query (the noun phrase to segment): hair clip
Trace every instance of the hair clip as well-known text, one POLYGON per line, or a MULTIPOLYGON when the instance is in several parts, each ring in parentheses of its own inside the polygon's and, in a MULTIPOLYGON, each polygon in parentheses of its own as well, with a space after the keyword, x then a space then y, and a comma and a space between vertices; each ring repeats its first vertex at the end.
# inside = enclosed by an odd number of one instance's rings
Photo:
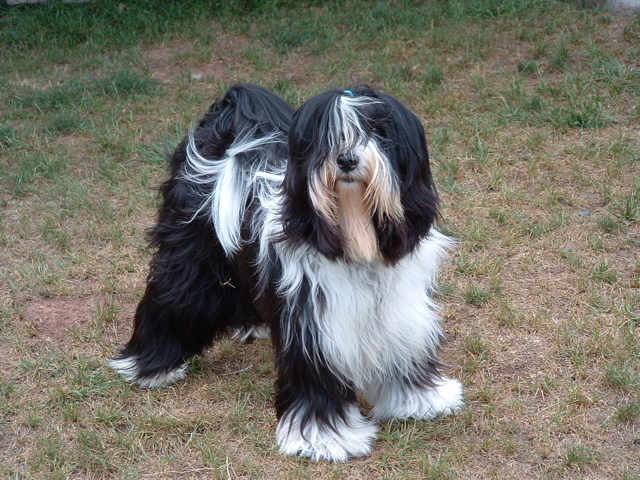
POLYGON ((344 90, 343 93, 346 94, 351 97, 354 97, 354 95, 352 91, 350 90, 344 90))

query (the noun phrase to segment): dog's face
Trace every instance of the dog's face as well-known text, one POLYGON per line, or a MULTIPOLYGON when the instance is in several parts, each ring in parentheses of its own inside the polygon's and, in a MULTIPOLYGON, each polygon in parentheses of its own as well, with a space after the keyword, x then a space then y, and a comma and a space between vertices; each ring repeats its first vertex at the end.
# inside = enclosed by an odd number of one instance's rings
POLYGON ((283 219, 286 235, 296 241, 306 241, 329 258, 355 262, 383 260, 393 264, 412 251, 420 240, 426 235, 437 213, 437 196, 430 172, 424 130, 420 122, 407 108, 394 98, 366 88, 346 92, 332 91, 316 96, 303 105, 294 116, 290 132, 290 160, 284 182, 285 204, 283 219))

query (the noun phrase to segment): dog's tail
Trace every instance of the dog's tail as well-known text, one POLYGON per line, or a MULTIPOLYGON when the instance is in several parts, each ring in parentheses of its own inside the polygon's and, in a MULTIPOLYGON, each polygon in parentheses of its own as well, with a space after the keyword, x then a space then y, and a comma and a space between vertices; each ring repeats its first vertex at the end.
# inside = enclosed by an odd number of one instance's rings
MULTIPOLYGON (((255 197, 261 198, 264 189, 271 190, 278 186, 286 167, 288 131, 293 109, 276 95, 258 86, 246 84, 237 84, 212 106, 211 111, 188 137, 185 146, 186 160, 177 173, 192 184, 201 186, 202 200, 194 216, 204 213, 210 217, 221 245, 229 257, 239 253, 245 240, 241 236, 242 225, 248 222, 246 211, 257 212, 248 208, 255 197)), ((254 226, 250 230, 254 232, 258 229, 254 226)))
POLYGON ((119 357, 111 361, 111 366, 126 378, 148 387, 162 387, 185 377, 185 361, 211 344, 215 337, 234 329, 259 323, 250 296, 249 275, 238 275, 231 259, 248 239, 241 236, 248 222, 254 220, 246 212, 255 212, 259 208, 256 189, 278 188, 267 177, 283 171, 287 156, 286 140, 293 109, 273 93, 255 85, 239 84, 232 87, 211 108, 207 115, 178 147, 169 161, 172 175, 160 188, 163 202, 159 210, 157 225, 150 231, 150 246, 155 250, 145 292, 136 310, 132 337, 122 350, 119 357))

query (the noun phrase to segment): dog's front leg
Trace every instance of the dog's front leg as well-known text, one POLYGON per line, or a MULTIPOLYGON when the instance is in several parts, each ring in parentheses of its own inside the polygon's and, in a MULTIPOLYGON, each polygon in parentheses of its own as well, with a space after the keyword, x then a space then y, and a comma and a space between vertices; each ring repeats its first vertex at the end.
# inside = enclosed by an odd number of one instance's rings
POLYGON ((405 379, 400 379, 370 386, 364 393, 365 399, 374 406, 370 416, 377 421, 385 421, 395 419, 405 419, 412 418, 428 420, 441 416, 446 416, 457 412, 463 407, 463 388, 461 383, 457 380, 441 375, 430 380, 429 385, 422 385, 418 382, 405 379))
POLYGON ((363 416, 358 409, 356 395, 351 385, 339 378, 313 354, 291 345, 283 352, 279 352, 277 361, 278 377, 276 384, 276 410, 279 420, 276 433, 277 442, 281 453, 289 455, 299 455, 316 460, 326 460, 336 462, 345 461, 350 458, 366 456, 370 453, 378 429, 375 423, 363 416))

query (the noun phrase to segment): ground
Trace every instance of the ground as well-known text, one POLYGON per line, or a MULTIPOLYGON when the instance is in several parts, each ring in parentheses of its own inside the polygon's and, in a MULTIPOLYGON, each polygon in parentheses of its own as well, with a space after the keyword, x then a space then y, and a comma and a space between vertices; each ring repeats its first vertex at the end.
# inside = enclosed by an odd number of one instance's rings
POLYGON ((287 3, 228 2, 226 7, 204 0, 170 3, 159 9, 138 0, 113 8, 96 4, 2 7, 0 74, 0 339, 0 474, 7 478, 111 478, 582 479, 640 479, 640 135, 640 34, 638 16, 615 17, 577 2, 518 1, 422 2, 311 2, 303 7, 287 3), (155 221, 157 187, 166 176, 163 158, 225 88, 236 81, 256 82, 277 92, 295 106, 324 89, 367 82, 401 99, 419 116, 426 128, 433 171, 443 204, 438 229, 458 239, 458 247, 442 271, 438 297, 446 338, 441 353, 449 374, 465 385, 466 407, 457 415, 429 422, 383 423, 372 456, 342 464, 314 463, 277 454, 273 407, 273 359, 269 340, 243 345, 225 339, 190 364, 186 381, 163 390, 146 390, 123 382, 105 364, 130 335, 133 311, 143 291, 149 257, 144 233, 155 221))

